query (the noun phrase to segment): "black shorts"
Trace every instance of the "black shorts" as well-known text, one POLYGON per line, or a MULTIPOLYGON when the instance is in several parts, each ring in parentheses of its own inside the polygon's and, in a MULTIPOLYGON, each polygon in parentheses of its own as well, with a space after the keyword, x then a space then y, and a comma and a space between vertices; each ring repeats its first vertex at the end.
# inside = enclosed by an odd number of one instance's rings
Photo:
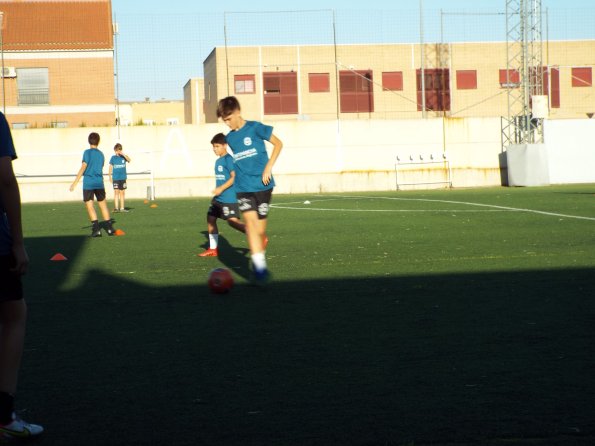
POLYGON ((10 267, 14 266, 14 261, 12 255, 7 255, 5 256, 0 256, 0 302, 19 300, 23 298, 23 289, 20 274, 16 274, 9 271, 10 267))
POLYGON ((217 201, 213 199, 206 215, 225 220, 232 218, 239 218, 240 216, 239 206, 238 203, 222 203, 217 201))
POLYGON ((106 196, 105 189, 84 189, 83 192, 83 201, 85 202, 92 201, 95 196, 98 202, 103 201, 104 201, 106 196))
POLYGON ((126 180, 114 180, 113 183, 113 189, 116 190, 125 190, 127 189, 127 185, 126 180))
POLYGON ((240 211, 243 213, 250 211, 256 211, 259 219, 266 219, 269 211, 270 204, 272 197, 273 188, 264 191, 252 192, 243 192, 237 193, 238 202, 240 211))

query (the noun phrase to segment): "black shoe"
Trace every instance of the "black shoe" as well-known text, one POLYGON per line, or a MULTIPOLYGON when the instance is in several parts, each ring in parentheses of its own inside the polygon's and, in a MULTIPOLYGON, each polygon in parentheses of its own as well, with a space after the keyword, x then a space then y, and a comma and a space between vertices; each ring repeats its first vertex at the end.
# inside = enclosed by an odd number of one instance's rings
POLYGON ((101 231, 100 229, 92 230, 91 237, 101 237, 102 235, 101 231))
POLYGON ((101 224, 108 235, 109 236, 113 236, 115 235, 115 231, 112 225, 111 221, 105 221, 101 223, 101 224))

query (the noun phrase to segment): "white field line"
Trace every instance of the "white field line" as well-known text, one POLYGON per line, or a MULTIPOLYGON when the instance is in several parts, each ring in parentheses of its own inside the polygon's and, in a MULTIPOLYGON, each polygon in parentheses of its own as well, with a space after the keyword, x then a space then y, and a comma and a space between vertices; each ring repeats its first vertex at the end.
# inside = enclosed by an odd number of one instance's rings
MULTIPOLYGON (((336 200, 345 199, 375 199, 384 200, 407 201, 415 201, 452 204, 481 207, 486 208, 490 211, 502 211, 523 212, 549 216, 584 220, 595 221, 595 217, 589 217, 565 214, 558 213, 525 208, 517 208, 513 207, 452 200, 424 199, 409 198, 387 197, 353 196, 337 196, 336 200)), ((372 210, 350 209, 329 209, 317 208, 295 207, 283 207, 282 203, 281 205, 272 205, 272 207, 289 209, 308 210, 331 211, 354 212, 475 212, 471 210, 372 210)), ((314 200, 310 202, 328 201, 334 199, 327 199, 323 200, 314 200)), ((299 204, 297 203, 286 203, 289 204, 299 204)), ((303 205, 303 202, 298 203, 303 205)))

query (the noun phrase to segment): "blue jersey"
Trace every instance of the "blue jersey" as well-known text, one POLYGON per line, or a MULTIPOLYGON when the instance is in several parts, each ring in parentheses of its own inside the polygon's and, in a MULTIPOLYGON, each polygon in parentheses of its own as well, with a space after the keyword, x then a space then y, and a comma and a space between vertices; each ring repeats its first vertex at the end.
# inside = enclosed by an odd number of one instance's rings
POLYGON ((262 175, 265 167, 269 159, 264 141, 269 140, 272 134, 273 127, 261 123, 256 121, 245 121, 244 127, 230 132, 226 135, 226 141, 233 153, 235 164, 236 178, 235 182, 236 192, 254 192, 268 190, 276 186, 272 177, 269 185, 264 185, 262 181, 262 175))
POLYGON ((114 181, 125 180, 127 179, 126 160, 125 158, 117 155, 113 155, 108 163, 112 166, 112 178, 114 181))
MULTIPOLYGON (((216 188, 222 185, 230 179, 232 170, 234 172, 234 161, 232 155, 227 154, 218 158, 215 163, 216 188)), ((233 183, 232 186, 224 190, 223 193, 215 197, 215 200, 222 203, 236 203, 237 201, 236 192, 233 183)))
MULTIPOLYGON (((12 161, 17 158, 9 126, 4 115, 0 112, 0 157, 10 157, 12 161)), ((0 255, 7 255, 11 253, 12 243, 12 239, 9 225, 3 202, 0 196, 0 255)))
POLYGON ((83 190, 104 189, 103 174, 103 168, 105 159, 103 153, 97 148, 86 149, 83 155, 83 160, 87 165, 83 175, 83 190))

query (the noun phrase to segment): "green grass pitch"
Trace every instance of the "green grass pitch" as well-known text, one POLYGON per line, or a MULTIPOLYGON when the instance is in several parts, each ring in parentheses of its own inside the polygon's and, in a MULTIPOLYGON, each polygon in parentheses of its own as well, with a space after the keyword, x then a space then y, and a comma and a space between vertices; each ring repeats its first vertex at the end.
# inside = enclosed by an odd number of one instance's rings
POLYGON ((22 208, 31 266, 25 282, 30 314, 18 401, 23 417, 46 426, 40 445, 240 445, 244 446, 341 445, 586 445, 595 443, 595 350, 595 185, 572 186, 274 196, 268 230, 270 240, 267 257, 274 278, 265 290, 248 285, 249 262, 245 237, 221 222, 220 258, 197 258, 205 246, 207 199, 157 200, 157 209, 136 199, 127 202, 132 212, 113 216, 126 236, 91 239, 83 203, 27 204, 22 208), (232 270, 236 284, 228 295, 212 295, 206 285, 209 270, 221 266, 232 270), (49 261, 56 252, 67 256, 67 262, 49 261))

